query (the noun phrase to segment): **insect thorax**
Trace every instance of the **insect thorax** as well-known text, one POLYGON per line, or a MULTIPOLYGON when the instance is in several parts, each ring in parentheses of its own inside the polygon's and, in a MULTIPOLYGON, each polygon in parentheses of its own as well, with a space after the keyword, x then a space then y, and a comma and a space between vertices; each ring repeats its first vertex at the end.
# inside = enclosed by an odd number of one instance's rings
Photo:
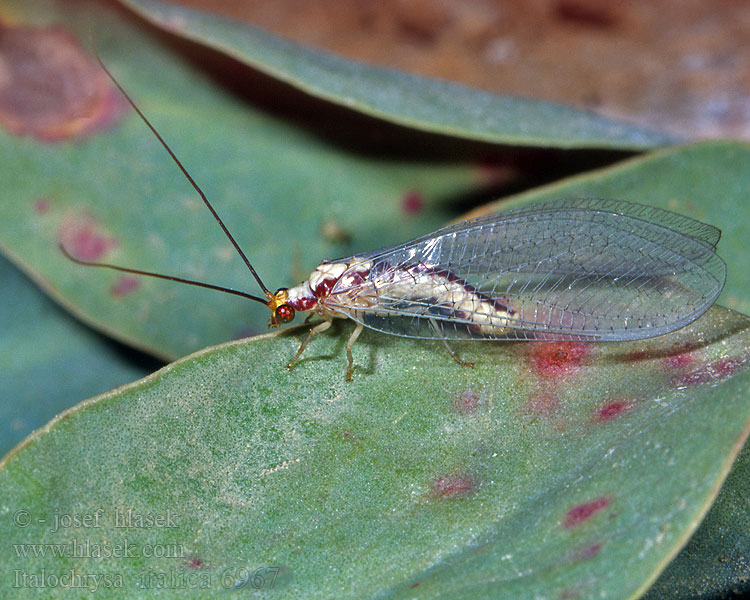
POLYGON ((288 289, 290 303, 296 310, 305 311, 314 311, 324 315, 341 316, 326 309, 326 301, 335 286, 343 292, 352 287, 356 281, 361 283, 369 272, 369 263, 337 262, 324 261, 313 271, 308 280, 288 289))

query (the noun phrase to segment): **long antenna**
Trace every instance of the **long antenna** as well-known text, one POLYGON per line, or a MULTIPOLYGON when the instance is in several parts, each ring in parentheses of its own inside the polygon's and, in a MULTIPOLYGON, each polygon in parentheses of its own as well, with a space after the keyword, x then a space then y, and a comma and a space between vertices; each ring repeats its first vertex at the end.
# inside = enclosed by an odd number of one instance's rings
MULTIPOLYGON (((186 178, 196 191, 239 254, 269 300, 273 295, 264 284, 241 248, 213 207, 202 190, 195 181, 172 150, 152 124, 106 67, 99 54, 91 34, 91 42, 94 54, 100 66, 122 94, 135 111, 156 137, 186 178)), ((177 278, 159 276, 163 278, 181 281, 177 278)), ((152 273, 141 273, 143 274, 156 275, 152 273)), ((204 284, 203 287, 213 287, 204 284)), ((196 284, 198 282, 189 282, 196 284)))
POLYGON ((153 277, 187 284, 219 291, 239 296, 259 302, 267 306, 267 301, 263 299, 241 291, 206 283, 173 276, 166 275, 147 271, 129 268, 107 263, 82 260, 71 255, 62 243, 57 244, 63 254, 73 262, 82 265, 106 268, 128 273, 153 277))

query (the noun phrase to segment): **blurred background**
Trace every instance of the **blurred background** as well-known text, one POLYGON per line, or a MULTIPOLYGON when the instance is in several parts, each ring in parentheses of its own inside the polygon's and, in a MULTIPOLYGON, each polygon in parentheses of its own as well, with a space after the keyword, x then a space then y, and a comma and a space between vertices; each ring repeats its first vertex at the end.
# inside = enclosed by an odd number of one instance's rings
POLYGON ((492 91, 561 102, 667 131, 686 138, 727 137, 750 140, 750 3, 743 0, 660 0, 521 0, 384 0, 376 2, 348 2, 318 0, 178 0, 182 4, 242 19, 282 35, 358 60, 448 79, 492 91))

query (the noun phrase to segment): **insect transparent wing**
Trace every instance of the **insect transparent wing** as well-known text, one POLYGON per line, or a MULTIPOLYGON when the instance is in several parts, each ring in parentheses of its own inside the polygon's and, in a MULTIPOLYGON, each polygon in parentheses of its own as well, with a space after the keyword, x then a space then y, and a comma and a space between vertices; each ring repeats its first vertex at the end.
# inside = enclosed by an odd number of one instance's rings
POLYGON ((355 258, 371 263, 368 276, 359 284, 334 286, 327 303, 368 327, 400 336, 440 339, 470 339, 623 340, 650 337, 676 330, 695 320, 714 303, 724 285, 727 267, 714 251, 721 232, 715 228, 673 213, 622 201, 577 199, 542 203, 457 224, 399 246, 355 258))

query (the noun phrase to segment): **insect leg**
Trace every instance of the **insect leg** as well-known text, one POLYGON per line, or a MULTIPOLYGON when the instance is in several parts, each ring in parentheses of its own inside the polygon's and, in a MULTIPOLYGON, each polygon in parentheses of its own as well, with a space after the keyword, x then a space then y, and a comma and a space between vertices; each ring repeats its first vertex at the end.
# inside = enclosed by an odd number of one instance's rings
POLYGON ((291 369, 299 358, 306 347, 315 335, 328 329, 332 323, 332 319, 321 322, 310 330, 307 336, 300 346, 295 356, 286 367, 287 369, 291 369))
POLYGON ((360 323, 358 323, 347 341, 346 348, 348 363, 346 374, 346 380, 351 382, 352 378, 352 369, 353 365, 352 348, 363 329, 363 325, 360 323))
POLYGON ((474 363, 461 360, 457 355, 451 348, 448 343, 446 339, 442 336, 440 328, 438 324, 434 319, 430 318, 429 321, 431 325, 436 333, 440 338, 452 358, 459 364, 463 366, 469 367, 473 367, 474 363))

